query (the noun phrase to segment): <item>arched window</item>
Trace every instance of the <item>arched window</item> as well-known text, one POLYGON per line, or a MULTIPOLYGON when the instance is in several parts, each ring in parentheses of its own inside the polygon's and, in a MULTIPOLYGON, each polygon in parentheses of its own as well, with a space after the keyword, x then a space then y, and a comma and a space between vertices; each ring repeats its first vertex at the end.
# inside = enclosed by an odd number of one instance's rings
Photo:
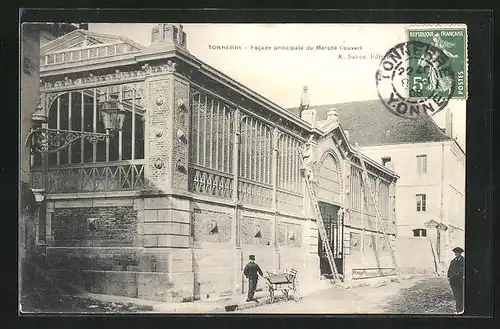
POLYGON ((415 237, 426 237, 427 235, 426 229, 415 229, 411 231, 413 232, 413 235, 415 237))
POLYGON ((49 166, 65 165, 83 163, 116 161, 140 159, 144 159, 144 123, 143 119, 144 111, 141 96, 131 85, 119 85, 68 92, 57 97, 53 102, 49 110, 48 121, 48 128, 62 130, 68 130, 90 132, 105 133, 104 126, 100 116, 100 104, 115 95, 123 104, 126 112, 122 130, 115 136, 99 142, 95 145, 86 140, 76 140, 67 147, 56 153, 49 154, 48 161, 49 166))
POLYGON ((330 202, 332 201, 340 203, 341 201, 341 171, 340 166, 336 158, 331 154, 327 153, 323 158, 318 171, 318 198, 326 202, 330 202))
POLYGON ((380 209, 382 216, 385 220, 389 218, 389 203, 390 199, 389 190, 389 185, 387 182, 381 181, 379 187, 379 203, 380 209))

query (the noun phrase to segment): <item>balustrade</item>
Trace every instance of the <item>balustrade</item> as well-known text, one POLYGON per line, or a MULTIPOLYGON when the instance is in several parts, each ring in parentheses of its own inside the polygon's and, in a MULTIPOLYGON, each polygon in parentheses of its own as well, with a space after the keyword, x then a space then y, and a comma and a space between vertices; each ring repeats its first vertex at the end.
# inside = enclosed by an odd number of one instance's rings
POLYGON ((35 188, 45 188, 48 193, 64 193, 93 192, 127 190, 141 189, 145 186, 144 167, 144 160, 133 160, 135 161, 100 163, 92 163, 53 167, 45 170, 41 169, 31 169, 31 185, 35 188))
POLYGON ((273 198, 272 193, 272 186, 259 183, 248 180, 240 179, 238 183, 238 199, 243 202, 266 207, 271 207, 273 198))
POLYGON ((233 180, 231 175, 206 168, 196 166, 192 166, 190 170, 188 185, 189 183, 189 190, 193 192, 217 197, 230 199, 232 195, 232 182, 233 180))
POLYGON ((119 55, 139 51, 139 49, 127 44, 119 42, 120 43, 114 43, 102 45, 92 45, 84 47, 72 48, 43 55, 40 58, 40 65, 42 66, 88 60, 119 55))
POLYGON ((288 212, 298 213, 302 213, 303 207, 303 196, 299 193, 288 191, 281 189, 277 189, 277 206, 278 210, 288 212))

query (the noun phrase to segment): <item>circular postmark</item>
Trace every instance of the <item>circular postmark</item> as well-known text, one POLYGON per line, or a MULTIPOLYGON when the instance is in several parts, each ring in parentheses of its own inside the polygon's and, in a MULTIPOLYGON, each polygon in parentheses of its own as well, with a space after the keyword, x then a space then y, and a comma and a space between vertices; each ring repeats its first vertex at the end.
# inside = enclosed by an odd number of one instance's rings
POLYGON ((410 41, 397 45, 389 50, 382 59, 376 73, 376 82, 379 98, 387 109, 394 114, 405 118, 416 119, 423 116, 434 115, 446 107, 453 94, 455 86, 455 74, 451 67, 449 59, 442 50, 432 45, 419 41, 410 41))

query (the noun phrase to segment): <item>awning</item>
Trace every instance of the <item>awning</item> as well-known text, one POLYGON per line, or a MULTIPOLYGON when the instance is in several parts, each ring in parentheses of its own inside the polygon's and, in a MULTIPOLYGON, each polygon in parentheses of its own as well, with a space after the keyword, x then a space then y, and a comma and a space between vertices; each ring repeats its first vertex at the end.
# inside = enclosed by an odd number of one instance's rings
POLYGON ((447 226, 432 219, 428 221, 425 224, 426 227, 434 227, 440 230, 446 231, 448 228, 447 226))

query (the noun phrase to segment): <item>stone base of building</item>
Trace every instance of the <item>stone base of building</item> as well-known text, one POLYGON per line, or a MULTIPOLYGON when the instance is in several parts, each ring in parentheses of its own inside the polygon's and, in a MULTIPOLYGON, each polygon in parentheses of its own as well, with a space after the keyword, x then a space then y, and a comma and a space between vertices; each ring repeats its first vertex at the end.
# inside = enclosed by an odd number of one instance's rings
MULTIPOLYGON (((264 271, 272 270, 273 250, 251 249, 236 250, 226 249, 175 249, 125 248, 68 248, 48 247, 47 252, 48 263, 52 275, 57 281, 71 284, 92 293, 116 295, 167 302, 184 302, 188 301, 217 299, 221 297, 247 294, 248 283, 239 270, 236 275, 232 269, 244 267, 250 253, 259 254, 259 264, 264 271)), ((310 274, 303 268, 305 263, 289 267, 298 268, 301 288, 308 289, 319 281, 319 275, 310 274)), ((290 250, 277 251, 283 265, 290 264, 290 250)), ((259 279, 257 290, 265 290, 265 279, 259 279)), ((293 255, 300 256, 299 252, 293 255)))
MULTIPOLYGON (((193 198, 172 195, 152 196, 107 197, 82 198, 78 196, 57 199, 53 198, 48 201, 46 222, 47 242, 46 254, 48 267, 55 277, 78 286, 91 293, 109 294, 167 302, 176 302, 213 299, 246 294, 248 282, 243 275, 243 270, 251 254, 256 255, 256 261, 264 272, 294 268, 298 271, 299 289, 305 291, 314 290, 320 281, 321 274, 318 252, 318 232, 315 220, 301 218, 285 212, 271 212, 265 208, 240 206, 232 203, 212 202, 207 198, 193 198)), ((344 245, 344 278, 348 281, 366 277, 390 275, 390 259, 386 250, 379 259, 374 256, 373 250, 361 252, 356 245, 346 249, 347 241, 344 245)), ((348 239, 357 230, 346 227, 343 239, 348 239)), ((256 289, 265 289, 265 279, 260 279, 256 289)))

